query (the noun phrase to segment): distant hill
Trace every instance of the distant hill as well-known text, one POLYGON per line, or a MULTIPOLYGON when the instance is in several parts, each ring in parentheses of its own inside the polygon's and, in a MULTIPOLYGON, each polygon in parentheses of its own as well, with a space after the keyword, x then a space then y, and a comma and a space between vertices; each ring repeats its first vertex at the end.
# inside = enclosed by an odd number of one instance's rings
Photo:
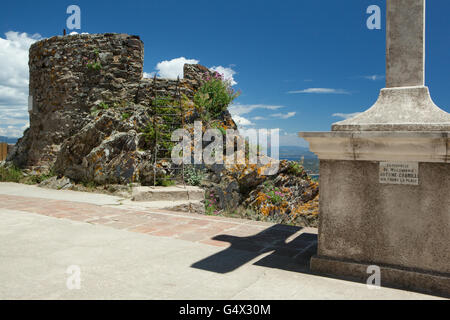
POLYGON ((7 137, 5 136, 0 136, 0 143, 5 143, 5 142, 9 144, 16 144, 16 143, 18 139, 18 138, 7 137))
POLYGON ((279 151, 279 158, 281 159, 294 160, 299 160, 303 157, 306 159, 317 159, 317 156, 308 149, 308 148, 296 146, 280 146, 279 151))

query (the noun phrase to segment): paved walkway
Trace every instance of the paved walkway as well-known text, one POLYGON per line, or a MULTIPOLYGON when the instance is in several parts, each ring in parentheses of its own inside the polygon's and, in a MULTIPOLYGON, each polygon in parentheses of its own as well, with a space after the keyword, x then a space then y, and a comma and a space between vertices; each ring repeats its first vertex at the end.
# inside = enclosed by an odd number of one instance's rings
POLYGON ((317 245, 317 229, 300 228, 236 219, 152 210, 145 209, 145 203, 132 203, 114 196, 67 191, 48 190, 31 186, 0 182, 0 299, 263 299, 428 299, 433 297, 416 293, 386 288, 371 291, 363 284, 316 276, 309 274, 309 258, 315 253, 317 245), (71 266, 80 271, 81 281, 80 289, 69 290, 66 282, 75 279, 65 272, 71 266))

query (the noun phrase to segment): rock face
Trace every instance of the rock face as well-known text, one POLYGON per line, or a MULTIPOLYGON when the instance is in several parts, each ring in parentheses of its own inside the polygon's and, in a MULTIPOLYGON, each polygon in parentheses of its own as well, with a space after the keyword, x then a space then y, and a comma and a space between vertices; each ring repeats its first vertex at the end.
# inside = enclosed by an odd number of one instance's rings
POLYGON ((206 200, 214 211, 235 211, 241 208, 249 209, 258 216, 252 218, 267 218, 277 222, 286 223, 294 223, 306 226, 317 226, 318 210, 318 198, 319 190, 318 183, 310 179, 301 165, 295 162, 283 160, 279 162, 279 169, 276 175, 264 176, 264 166, 255 164, 237 165, 231 167, 214 165, 204 168, 208 175, 202 187, 207 190, 206 200))
MULTIPOLYGON (((53 166, 64 143, 87 130, 86 125, 92 125, 93 118, 90 111, 96 106, 127 107, 134 105, 149 107, 155 97, 175 96, 177 89, 190 99, 200 85, 203 74, 210 70, 200 65, 185 65, 185 77, 179 81, 164 79, 143 79, 143 66, 144 46, 139 37, 122 34, 94 34, 84 35, 57 36, 34 43, 30 48, 29 61, 30 76, 29 91, 32 107, 30 111, 30 125, 7 159, 22 168, 32 168, 45 171, 53 166)), ((116 137, 116 139, 126 139, 130 143, 129 147, 133 148, 130 135, 127 139, 116 137)), ((95 133, 95 129, 83 134, 95 133)), ((99 128, 99 123, 94 127, 99 128)), ((136 112, 140 113, 139 107, 136 112)), ((93 137, 88 139, 98 139, 93 137)))
POLYGON ((69 138, 62 144, 54 166, 54 171, 77 181, 93 181, 99 184, 125 184, 139 180, 139 169, 151 162, 151 151, 141 149, 144 143, 143 133, 139 132, 151 119, 148 108, 138 105, 134 105, 129 107, 118 110, 107 110, 99 112, 93 119, 77 133, 69 138), (127 120, 122 118, 124 113, 131 115, 127 120))

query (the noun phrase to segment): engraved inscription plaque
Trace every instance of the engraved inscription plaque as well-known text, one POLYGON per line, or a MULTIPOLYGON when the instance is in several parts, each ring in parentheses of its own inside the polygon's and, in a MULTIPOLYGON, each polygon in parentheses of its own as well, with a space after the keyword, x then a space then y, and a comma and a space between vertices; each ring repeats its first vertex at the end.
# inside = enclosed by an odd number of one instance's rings
POLYGON ((413 185, 419 185, 419 164, 416 162, 380 162, 379 173, 379 182, 383 184, 390 184, 413 185))

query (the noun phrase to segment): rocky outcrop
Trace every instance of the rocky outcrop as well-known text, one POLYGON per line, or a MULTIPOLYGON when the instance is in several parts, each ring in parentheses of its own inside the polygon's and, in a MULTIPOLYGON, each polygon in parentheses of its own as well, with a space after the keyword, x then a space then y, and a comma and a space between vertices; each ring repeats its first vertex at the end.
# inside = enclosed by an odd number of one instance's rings
POLYGON ((279 162, 279 169, 276 175, 264 175, 266 166, 250 164, 229 167, 222 165, 207 166, 203 169, 208 174, 202 185, 207 191, 206 201, 212 208, 211 212, 218 212, 225 211, 230 212, 249 209, 260 219, 267 219, 283 223, 294 223, 309 226, 317 226, 318 210, 318 198, 319 190, 318 183, 310 179, 301 165, 295 162, 283 160, 279 162))
POLYGON ((148 108, 134 105, 129 107, 101 111, 92 118, 90 122, 77 133, 63 143, 58 154, 54 167, 54 171, 77 181, 93 181, 99 184, 126 184, 138 180, 139 170, 147 163, 151 161, 151 152, 142 148, 145 143, 143 134, 139 130, 145 127, 151 118, 148 108), (130 114, 129 118, 124 119, 122 114, 130 114))

